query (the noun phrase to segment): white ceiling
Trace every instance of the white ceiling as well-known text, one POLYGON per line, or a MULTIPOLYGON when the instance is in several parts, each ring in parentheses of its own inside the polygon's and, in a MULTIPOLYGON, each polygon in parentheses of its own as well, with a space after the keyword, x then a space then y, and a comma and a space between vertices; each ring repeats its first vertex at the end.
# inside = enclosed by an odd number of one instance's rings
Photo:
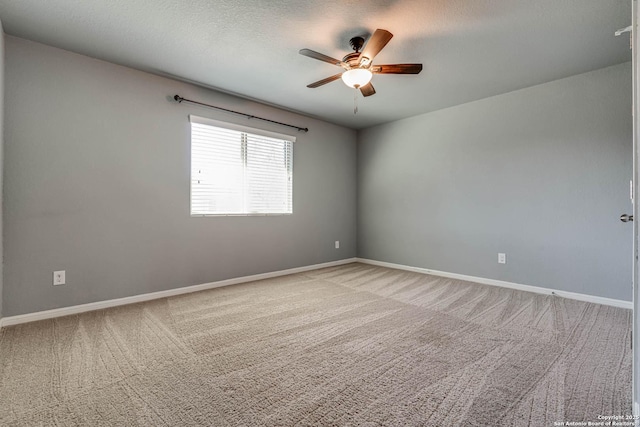
POLYGON ((249 0, 1 0, 0 16, 6 33, 150 72, 172 76, 286 108, 356 129, 451 106, 631 60, 628 37, 614 37, 613 32, 631 24, 630 0, 249 0), (375 75, 372 82, 378 92, 374 96, 358 99, 359 113, 353 114, 354 91, 339 80, 316 89, 305 88, 307 84, 340 72, 340 68, 298 54, 299 49, 308 48, 340 59, 351 50, 347 41, 353 36, 370 34, 377 28, 389 30, 395 36, 373 62, 378 64, 420 62, 425 66, 420 75, 375 75))

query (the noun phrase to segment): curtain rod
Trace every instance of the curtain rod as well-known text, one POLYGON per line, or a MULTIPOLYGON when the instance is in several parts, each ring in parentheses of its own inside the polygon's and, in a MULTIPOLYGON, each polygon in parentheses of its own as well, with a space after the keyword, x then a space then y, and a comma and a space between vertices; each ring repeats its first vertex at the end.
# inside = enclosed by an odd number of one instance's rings
POLYGON ((268 119, 252 115, 236 111, 199 102, 181 97, 178 95, 176 95, 172 98, 179 103, 186 102, 199 105, 216 109, 235 114, 241 115, 246 117, 249 119, 256 119, 284 126, 293 128, 299 131, 308 132, 309 129, 296 126, 268 119))

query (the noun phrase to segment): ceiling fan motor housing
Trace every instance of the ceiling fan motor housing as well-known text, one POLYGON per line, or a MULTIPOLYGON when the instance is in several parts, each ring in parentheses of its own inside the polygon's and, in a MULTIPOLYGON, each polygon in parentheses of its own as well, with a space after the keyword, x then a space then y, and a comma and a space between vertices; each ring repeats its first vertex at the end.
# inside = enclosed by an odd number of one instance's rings
POLYGON ((343 57, 342 62, 348 64, 350 68, 358 68, 360 65, 359 59, 360 55, 361 54, 357 52, 353 52, 348 54, 343 57))
POLYGON ((365 41, 363 37, 357 36, 350 39, 349 43, 352 48, 355 52, 347 54, 343 59, 343 62, 348 64, 352 68, 360 67, 359 56, 360 58, 360 51, 364 45, 365 41))

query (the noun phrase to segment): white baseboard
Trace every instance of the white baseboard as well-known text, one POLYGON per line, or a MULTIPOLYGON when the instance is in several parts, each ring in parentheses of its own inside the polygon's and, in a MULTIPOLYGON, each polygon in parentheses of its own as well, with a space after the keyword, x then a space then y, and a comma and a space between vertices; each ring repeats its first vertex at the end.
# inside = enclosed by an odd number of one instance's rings
POLYGON ((356 262, 378 266, 391 268, 415 272, 454 279, 501 287, 548 295, 555 295, 566 298, 628 309, 632 309, 633 305, 631 301, 627 301, 608 298, 558 290, 491 279, 465 275, 403 265, 361 258, 356 258, 356 262))
POLYGON ((125 305, 190 293, 226 286, 293 274, 317 269, 336 266, 356 262, 356 258, 349 258, 341 260, 306 266, 236 278, 196 285, 149 293, 127 297, 96 302, 25 314, 0 318, 0 328, 2 327, 59 317, 77 314, 90 311, 125 305))
POLYGON ((2 327, 59 317, 124 305, 136 303, 237 284, 287 275, 323 268, 342 265, 355 262, 409 271, 472 282, 549 295, 553 294, 561 297, 628 309, 632 309, 632 302, 558 290, 497 280, 459 274, 361 258, 349 258, 336 261, 271 272, 207 283, 121 298, 78 305, 8 317, 0 318, 0 328, 2 327))

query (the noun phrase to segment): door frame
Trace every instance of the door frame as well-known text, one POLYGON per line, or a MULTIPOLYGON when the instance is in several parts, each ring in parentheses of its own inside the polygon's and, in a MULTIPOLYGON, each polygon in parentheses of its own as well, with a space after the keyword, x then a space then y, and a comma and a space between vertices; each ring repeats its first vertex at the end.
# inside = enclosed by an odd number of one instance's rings
POLYGON ((638 174, 638 161, 639 155, 638 151, 640 136, 640 125, 639 114, 635 113, 640 110, 640 94, 639 90, 640 74, 639 64, 638 33, 637 29, 639 17, 637 0, 632 0, 632 27, 631 36, 632 58, 632 82, 633 100, 632 104, 633 124, 633 147, 632 198, 632 210, 634 217, 633 226, 632 257, 633 307, 632 340, 632 383, 633 415, 640 416, 640 346, 638 340, 640 325, 640 293, 638 285, 638 272, 639 268, 638 259, 638 208, 637 199, 639 183, 638 174))

